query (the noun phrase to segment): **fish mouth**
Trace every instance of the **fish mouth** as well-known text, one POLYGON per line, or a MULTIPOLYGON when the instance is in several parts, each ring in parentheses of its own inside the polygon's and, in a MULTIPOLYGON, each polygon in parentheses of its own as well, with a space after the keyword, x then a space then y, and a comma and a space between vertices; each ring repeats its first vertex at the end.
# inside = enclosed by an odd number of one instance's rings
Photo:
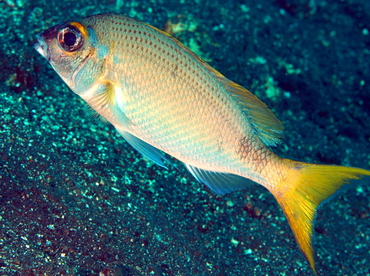
POLYGON ((40 54, 46 59, 48 60, 47 53, 47 46, 45 41, 39 33, 36 37, 38 41, 34 46, 35 50, 40 54))

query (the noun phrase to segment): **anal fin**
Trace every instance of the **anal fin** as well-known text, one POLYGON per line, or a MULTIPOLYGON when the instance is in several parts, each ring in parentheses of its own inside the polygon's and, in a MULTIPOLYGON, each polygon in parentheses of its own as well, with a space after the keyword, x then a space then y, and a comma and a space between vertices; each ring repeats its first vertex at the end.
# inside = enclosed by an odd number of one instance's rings
POLYGON ((210 171, 202 169, 186 164, 185 165, 189 171, 199 182, 203 183, 209 187, 212 191, 219 195, 224 195, 222 194, 230 193, 234 191, 246 188, 249 184, 254 183, 253 181, 243 177, 232 174, 219 172, 210 171))

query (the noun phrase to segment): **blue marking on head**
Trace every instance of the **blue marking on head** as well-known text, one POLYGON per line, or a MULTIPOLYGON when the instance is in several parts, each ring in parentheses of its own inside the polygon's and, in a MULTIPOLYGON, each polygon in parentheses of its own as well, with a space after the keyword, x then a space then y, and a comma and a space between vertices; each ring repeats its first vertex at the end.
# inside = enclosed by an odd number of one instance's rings
POLYGON ((97 58, 100 59, 104 59, 108 53, 109 52, 109 48, 108 45, 107 45, 100 43, 99 42, 95 32, 92 28, 88 27, 88 30, 91 43, 91 46, 95 47, 97 50, 97 58))

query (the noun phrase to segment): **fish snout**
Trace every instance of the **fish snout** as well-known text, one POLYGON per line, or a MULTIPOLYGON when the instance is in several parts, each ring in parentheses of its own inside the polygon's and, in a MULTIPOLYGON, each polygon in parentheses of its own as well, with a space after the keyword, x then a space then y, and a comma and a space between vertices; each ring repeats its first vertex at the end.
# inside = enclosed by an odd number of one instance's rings
POLYGON ((40 54, 46 59, 48 59, 47 56, 47 46, 45 41, 41 35, 42 34, 37 34, 36 37, 38 42, 34 45, 35 50, 40 54))

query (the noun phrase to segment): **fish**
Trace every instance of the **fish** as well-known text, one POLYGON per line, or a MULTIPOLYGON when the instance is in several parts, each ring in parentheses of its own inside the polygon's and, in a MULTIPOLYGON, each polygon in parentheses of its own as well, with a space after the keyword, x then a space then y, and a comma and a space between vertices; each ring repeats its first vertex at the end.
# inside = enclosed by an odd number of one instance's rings
POLYGON ((166 156, 170 156, 182 162, 195 179, 209 187, 216 194, 221 195, 246 188, 254 183, 264 186, 276 199, 286 217, 298 245, 313 271, 316 275, 315 255, 312 243, 314 221, 317 209, 325 201, 348 184, 364 183, 370 180, 370 171, 365 169, 332 165, 313 164, 281 158, 271 149, 281 143, 283 136, 283 125, 268 107, 247 89, 225 77, 172 36, 148 24, 127 16, 110 13, 89 16, 76 21, 72 20, 54 26, 37 35, 36 51, 44 57, 74 93, 81 97, 90 107, 112 124, 127 142, 148 159, 163 167, 173 163, 166 156))

